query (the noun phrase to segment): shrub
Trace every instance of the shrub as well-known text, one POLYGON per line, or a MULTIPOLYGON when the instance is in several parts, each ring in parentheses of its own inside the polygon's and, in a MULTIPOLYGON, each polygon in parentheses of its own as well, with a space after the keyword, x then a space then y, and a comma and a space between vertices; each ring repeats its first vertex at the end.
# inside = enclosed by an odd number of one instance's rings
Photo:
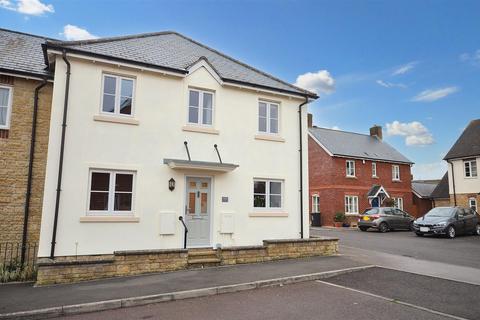
POLYGON ((388 198, 384 200, 383 205, 386 207, 393 207, 395 206, 395 202, 394 199, 390 198, 388 198))
POLYGON ((342 212, 337 212, 334 217, 334 222, 344 222, 346 217, 344 216, 346 215, 342 212))
POLYGON ((32 265, 23 265, 19 262, 15 260, 5 264, 0 264, 0 283, 16 281, 28 281, 35 280, 37 272, 36 266, 32 265))

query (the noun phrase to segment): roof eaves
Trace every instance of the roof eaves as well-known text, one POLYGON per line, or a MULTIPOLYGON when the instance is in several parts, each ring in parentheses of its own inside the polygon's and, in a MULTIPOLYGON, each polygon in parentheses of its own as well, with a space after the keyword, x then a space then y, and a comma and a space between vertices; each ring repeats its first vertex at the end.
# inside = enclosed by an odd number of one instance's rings
POLYGON ((234 84, 241 85, 258 88, 261 89, 274 91, 287 94, 303 97, 307 97, 313 99, 318 99, 319 97, 317 94, 307 91, 302 90, 302 92, 300 92, 289 90, 278 88, 252 83, 238 80, 230 79, 226 78, 222 78, 223 81, 234 84))
POLYGON ((29 72, 11 69, 5 68, 0 67, 0 73, 5 73, 17 75, 25 77, 33 78, 44 79, 50 80, 54 78, 54 75, 51 73, 41 73, 29 72))
POLYGON ((414 164, 414 162, 410 161, 411 160, 405 161, 396 160, 381 158, 375 158, 365 157, 353 155, 348 155, 335 153, 332 155, 336 157, 349 158, 354 158, 367 160, 376 161, 386 162, 404 164, 414 164))

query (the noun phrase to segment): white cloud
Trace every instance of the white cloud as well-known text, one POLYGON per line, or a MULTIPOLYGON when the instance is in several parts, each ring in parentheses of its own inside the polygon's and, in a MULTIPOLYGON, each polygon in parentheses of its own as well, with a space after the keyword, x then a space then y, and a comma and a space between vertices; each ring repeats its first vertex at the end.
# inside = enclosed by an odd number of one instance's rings
POLYGON ((15 4, 10 0, 0 0, 0 7, 6 9, 18 12, 27 15, 31 15, 38 16, 42 15, 46 13, 55 13, 53 5, 43 3, 39 0, 15 0, 15 4))
POLYGON ((455 86, 451 86, 453 87, 448 87, 436 89, 431 89, 425 90, 421 92, 414 97, 413 96, 412 101, 421 102, 431 102, 447 97, 447 96, 457 92, 459 88, 455 86))
POLYGON ((432 179, 441 179, 447 170, 447 163, 444 161, 438 161, 440 162, 428 163, 419 163, 414 164, 412 168, 412 172, 414 179, 418 180, 419 179, 423 180, 432 179))
POLYGON ((475 66, 479 66, 480 68, 480 49, 477 49, 475 52, 471 53, 464 53, 460 55, 460 60, 466 62, 470 63, 475 66))
POLYGON ((395 87, 402 88, 406 88, 408 87, 404 84, 400 83, 394 83, 381 80, 377 80, 376 82, 377 84, 386 88, 391 88, 395 87))
POLYGON ((421 122, 415 121, 408 123, 402 123, 398 121, 394 121, 386 124, 387 131, 387 135, 394 136, 405 136, 405 142, 407 146, 423 146, 433 144, 434 140, 432 135, 429 131, 421 122))
POLYGON ((332 130, 341 130, 340 127, 336 126, 331 127, 332 130))
POLYGON ((63 35, 67 40, 71 41, 80 40, 94 39, 99 37, 92 34, 85 29, 72 25, 69 24, 64 26, 64 31, 60 34, 63 35))
POLYGON ((322 93, 329 94, 335 92, 335 80, 327 70, 320 70, 317 72, 308 72, 297 77, 295 85, 297 86, 316 93, 322 93))
POLYGON ((418 62, 414 61, 398 67, 392 72, 392 76, 395 76, 404 74, 412 70, 418 62))

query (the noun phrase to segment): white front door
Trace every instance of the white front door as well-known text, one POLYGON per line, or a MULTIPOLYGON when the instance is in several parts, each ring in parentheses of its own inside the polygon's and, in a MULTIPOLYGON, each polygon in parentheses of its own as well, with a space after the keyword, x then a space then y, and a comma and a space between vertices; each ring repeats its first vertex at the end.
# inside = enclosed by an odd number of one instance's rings
POLYGON ((210 246, 210 228, 211 206, 211 179, 207 178, 187 177, 186 200, 186 215, 185 219, 188 230, 187 239, 187 246, 191 247, 210 246))

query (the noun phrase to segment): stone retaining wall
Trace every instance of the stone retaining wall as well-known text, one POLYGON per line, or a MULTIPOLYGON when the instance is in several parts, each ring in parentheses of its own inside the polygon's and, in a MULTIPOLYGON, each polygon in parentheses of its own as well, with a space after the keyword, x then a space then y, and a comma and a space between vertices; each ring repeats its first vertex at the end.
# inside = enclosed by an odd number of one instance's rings
MULTIPOLYGON (((68 283, 105 278, 152 273, 180 270, 186 269, 188 265, 188 250, 182 249, 167 250, 116 251, 113 255, 101 255, 57 257, 53 260, 46 258, 39 258, 38 265, 37 285, 68 283)), ((221 260, 221 265, 228 265, 263 262, 277 260, 332 255, 338 253, 338 239, 321 237, 320 238, 273 240, 265 240, 263 246, 233 247, 218 248, 218 255, 221 260)))

